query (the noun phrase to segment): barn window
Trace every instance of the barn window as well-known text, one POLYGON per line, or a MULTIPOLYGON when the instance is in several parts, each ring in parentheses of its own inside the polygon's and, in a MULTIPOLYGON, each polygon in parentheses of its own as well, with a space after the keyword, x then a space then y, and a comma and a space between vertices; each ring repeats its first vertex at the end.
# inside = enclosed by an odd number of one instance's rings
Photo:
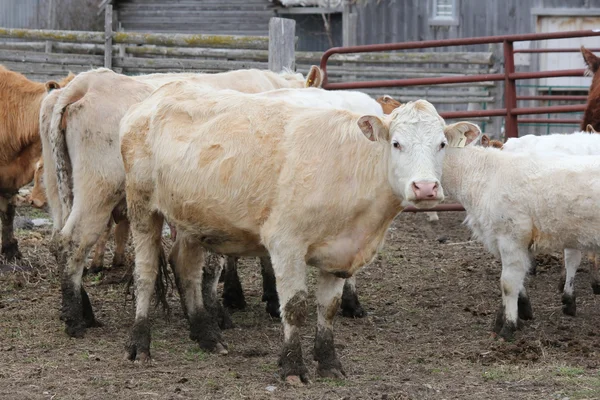
POLYGON ((459 0, 430 0, 431 8, 431 17, 429 21, 430 25, 459 25, 459 11, 458 13, 459 0))

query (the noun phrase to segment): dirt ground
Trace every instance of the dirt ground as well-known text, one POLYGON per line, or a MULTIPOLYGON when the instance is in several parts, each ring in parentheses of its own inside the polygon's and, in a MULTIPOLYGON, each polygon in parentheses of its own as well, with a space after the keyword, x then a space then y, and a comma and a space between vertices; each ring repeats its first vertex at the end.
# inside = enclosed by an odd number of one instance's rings
MULTIPOLYGON (((152 363, 148 366, 124 361, 124 345, 133 322, 133 303, 124 296, 124 284, 116 282, 126 273, 122 269, 103 276, 86 276, 85 281, 96 314, 105 326, 88 330, 84 339, 67 338, 59 319, 60 291, 56 263, 48 251, 49 227, 17 231, 23 257, 16 270, 4 262, 0 263, 0 399, 424 399, 600 399, 600 329, 600 298, 592 295, 586 261, 577 277, 577 318, 563 316, 557 286, 560 276, 562 257, 545 257, 528 284, 535 320, 526 323, 513 343, 498 342, 491 337, 492 318, 501 300, 499 286, 500 264, 474 241, 462 223, 465 213, 441 213, 438 224, 430 224, 424 214, 401 214, 389 232, 386 245, 376 261, 358 274, 358 293, 369 314, 363 319, 336 318, 336 348, 347 373, 347 380, 325 380, 315 377, 311 351, 316 319, 314 306, 303 337, 304 352, 313 383, 301 388, 286 387, 277 376, 277 359, 282 339, 280 323, 266 315, 261 298, 261 277, 257 260, 247 258, 240 267, 248 308, 232 315, 236 328, 223 332, 231 353, 225 357, 205 353, 191 340, 175 293, 170 298, 171 316, 157 309, 153 312, 152 363)), ((312 273, 308 280, 314 290, 312 273)), ((21 208, 20 214, 32 212, 21 208)))

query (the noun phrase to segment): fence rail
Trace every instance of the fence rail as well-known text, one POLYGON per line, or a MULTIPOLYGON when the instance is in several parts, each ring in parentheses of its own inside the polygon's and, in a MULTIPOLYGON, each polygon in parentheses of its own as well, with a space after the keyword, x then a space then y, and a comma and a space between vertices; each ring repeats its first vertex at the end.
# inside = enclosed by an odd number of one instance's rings
MULTIPOLYGON (((325 52, 320 63, 321 69, 325 72, 323 87, 330 90, 387 87, 399 87, 473 82, 504 81, 504 107, 487 110, 476 110, 439 113, 445 118, 457 118, 493 116, 504 116, 506 137, 518 137, 518 122, 527 123, 536 123, 552 121, 563 123, 570 123, 577 120, 567 119, 550 119, 532 118, 518 119, 518 116, 551 113, 561 113, 585 110, 586 104, 534 107, 517 107, 517 100, 534 100, 530 97, 543 97, 541 96, 524 96, 518 97, 516 93, 516 80, 571 76, 583 76, 585 69, 532 72, 515 72, 514 53, 520 53, 573 52, 573 49, 529 49, 514 50, 513 42, 534 41, 580 37, 600 36, 600 30, 577 31, 496 36, 475 38, 440 40, 376 45, 372 45, 332 48, 325 52), (503 47, 504 63, 504 73, 472 75, 468 76, 388 80, 329 83, 327 70, 329 58, 338 54, 356 54, 372 52, 432 48, 493 43, 501 43, 503 47)), ((439 211, 465 211, 461 204, 443 204, 428 210, 407 207, 404 212, 439 211)), ((559 96, 542 96, 546 99, 550 97, 556 98, 559 96)), ((580 100, 582 96, 575 96, 574 100, 580 100)))
MULTIPOLYGON (((417 42, 341 47, 332 48, 324 53, 320 65, 325 73, 324 88, 333 90, 384 87, 397 87, 492 81, 504 81, 505 87, 504 99, 505 103, 504 108, 488 110, 463 111, 440 113, 444 118, 460 118, 492 116, 504 116, 506 137, 518 137, 518 122, 533 122, 526 120, 518 120, 517 115, 552 113, 561 113, 585 110, 585 104, 576 105, 550 106, 531 108, 517 108, 516 80, 571 76, 583 76, 585 69, 580 69, 534 72, 515 72, 514 53, 513 42, 534 41, 580 37, 600 36, 600 30, 577 31, 495 36, 459 39, 436 40, 417 42), (352 54, 372 52, 432 48, 484 44, 502 43, 504 59, 504 73, 466 76, 427 78, 330 83, 328 79, 327 67, 330 57, 337 54, 352 54)), ((547 50, 554 52, 558 49, 536 49, 535 53, 547 50)), ((522 50, 516 50, 520 52, 529 52, 522 50)), ((536 122, 543 121, 536 118, 536 122)), ((563 49, 569 51, 573 49, 563 49)))

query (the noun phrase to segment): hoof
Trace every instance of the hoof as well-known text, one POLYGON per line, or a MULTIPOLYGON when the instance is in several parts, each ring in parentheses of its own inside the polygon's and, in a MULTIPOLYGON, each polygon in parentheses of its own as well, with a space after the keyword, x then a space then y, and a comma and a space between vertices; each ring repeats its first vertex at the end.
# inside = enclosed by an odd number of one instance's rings
POLYGON ((279 319, 280 317, 280 305, 278 301, 279 300, 275 301, 267 301, 266 308, 265 308, 267 313, 273 318, 279 319))
POLYGON ((108 270, 108 268, 106 268, 102 265, 92 265, 86 270, 87 272, 87 274, 91 274, 92 275, 98 274, 108 270))
POLYGON ((127 348, 127 358, 131 361, 135 361, 136 359, 142 362, 147 362, 150 358, 150 345, 151 341, 150 322, 146 317, 135 322, 133 328, 127 348))
POLYGON ((221 308, 219 311, 219 328, 222 330, 233 329, 235 326, 229 314, 225 308, 221 308))
POLYGON ((533 318, 533 314, 531 304, 529 298, 525 296, 520 295, 518 298, 518 317, 523 320, 532 320, 533 318))
POLYGON ((563 314, 570 316, 576 316, 576 299, 575 295, 570 296, 566 295, 562 295, 562 304, 563 304, 562 308, 563 314))
POLYGON ((512 323, 505 322, 503 327, 500 331, 498 335, 502 339, 509 342, 514 341, 515 337, 516 326, 512 323))
POLYGON ((227 308, 233 310, 242 310, 246 308, 246 302, 244 297, 242 293, 242 297, 237 296, 227 295, 228 296, 223 295, 223 305, 227 308))
POLYGON ((309 383, 308 378, 304 375, 290 375, 285 377, 285 383, 291 386, 298 387, 304 386, 305 384, 309 383))
POLYGON ((221 343, 217 343, 213 352, 216 354, 223 355, 227 355, 228 353, 227 346, 221 343))
POLYGON ((600 283, 596 282, 593 282, 591 285, 593 292, 596 295, 600 294, 600 283))
POLYGON ((81 325, 77 324, 77 325, 67 323, 65 327, 65 331, 69 337, 78 338, 83 338, 85 335, 85 325, 81 325))
POLYGON ((367 315, 365 311, 359 303, 357 307, 350 307, 346 308, 342 303, 342 316, 348 318, 363 318, 367 315))
POLYGON ((1 249, 1 253, 5 258, 5 259, 9 261, 22 258, 22 254, 20 252, 18 248, 18 244, 17 240, 13 238, 11 241, 5 244, 3 242, 1 249))
POLYGON ((317 374, 318 376, 323 378, 338 379, 344 379, 346 375, 344 370, 340 368, 341 369, 335 368, 317 368, 317 374))

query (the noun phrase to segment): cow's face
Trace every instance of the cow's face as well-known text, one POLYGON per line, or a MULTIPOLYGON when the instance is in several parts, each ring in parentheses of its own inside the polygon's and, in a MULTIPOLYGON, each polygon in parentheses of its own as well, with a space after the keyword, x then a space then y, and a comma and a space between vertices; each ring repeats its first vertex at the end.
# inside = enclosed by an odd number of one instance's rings
POLYGON ((398 108, 384 121, 374 116, 362 116, 358 123, 363 132, 369 139, 383 142, 386 147, 386 158, 388 165, 388 175, 390 184, 394 193, 403 200, 404 205, 411 204, 418 208, 431 208, 445 199, 441 182, 444 155, 449 142, 458 147, 471 143, 478 137, 479 128, 475 125, 465 122, 447 125, 430 103, 424 100, 419 100, 415 102, 410 102, 398 108), (458 136, 466 138, 461 142, 458 136))

